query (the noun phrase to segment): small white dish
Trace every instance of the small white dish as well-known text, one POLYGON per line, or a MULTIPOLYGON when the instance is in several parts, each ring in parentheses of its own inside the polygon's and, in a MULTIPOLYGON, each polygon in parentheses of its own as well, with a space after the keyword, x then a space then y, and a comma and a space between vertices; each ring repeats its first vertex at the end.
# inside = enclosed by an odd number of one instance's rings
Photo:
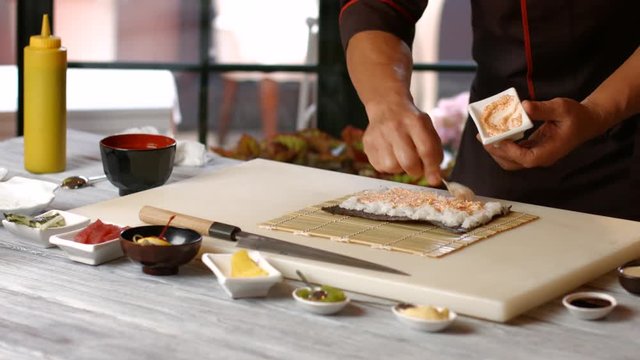
POLYGON ((6 181, 0 182, 0 216, 4 217, 3 213, 13 213, 25 215, 31 215, 41 213, 52 202, 55 197, 55 191, 58 187, 58 184, 45 181, 15 176, 6 181))
POLYGON ((533 127, 533 124, 522 106, 516 90, 512 87, 495 95, 479 101, 469 104, 468 109, 471 116, 478 130, 482 143, 485 145, 500 141, 505 139, 518 140, 523 137, 525 131, 533 127), (515 103, 505 111, 496 111, 497 116, 501 119, 507 120, 513 114, 519 113, 521 120, 520 126, 514 127, 506 131, 491 136, 486 130, 482 123, 483 114, 487 106, 504 96, 513 96, 515 103))
POLYGON ((8 170, 6 168, 2 167, 0 167, 0 181, 4 180, 5 176, 8 174, 8 170))
POLYGON ((308 287, 301 287, 295 289, 292 294, 293 297, 296 301, 299 306, 309 312, 322 315, 329 315, 334 314, 342 310, 346 305, 350 303, 350 298, 345 296, 345 300, 337 302, 326 302, 309 300, 298 296, 297 291, 303 289, 312 290, 308 287))
POLYGON ((74 237, 86 227, 61 234, 54 235, 50 238, 50 242, 56 245, 65 252, 70 259, 74 261, 90 265, 98 265, 118 258, 124 256, 120 243, 120 238, 118 238, 97 244, 86 244, 75 241, 74 237))
POLYGON ((605 293, 597 292, 577 292, 565 296, 562 300, 563 305, 568 309, 570 313, 580 319, 587 320, 594 320, 602 318, 608 315, 617 305, 616 299, 612 296, 605 293))
POLYGON ((250 258, 257 263, 259 267, 267 271, 268 275, 266 276, 246 278, 231 278, 231 260, 232 254, 220 254, 206 253, 202 255, 202 261, 215 275, 218 282, 229 296, 235 299, 250 297, 266 297, 271 287, 277 283, 281 282, 283 278, 281 273, 266 261, 266 260, 258 251, 249 251, 248 253, 250 258))
MULTIPOLYGON (((419 318, 405 314, 400 307, 401 304, 397 304, 391 308, 392 311, 397 318, 399 320, 407 325, 412 328, 417 330, 431 332, 436 332, 441 331, 447 328, 455 321, 457 317, 457 313, 449 309, 449 318, 442 320, 431 320, 419 318)), ((438 311, 442 311, 443 307, 435 307, 438 311)))
POLYGON ((2 221, 3 226, 12 233, 20 237, 31 241, 35 244, 45 248, 49 248, 55 246, 49 242, 51 236, 64 233, 87 226, 90 222, 90 218, 68 212, 59 210, 51 210, 43 214, 48 214, 53 212, 57 212, 64 217, 66 225, 59 227, 51 227, 44 230, 8 221, 4 218, 2 221))

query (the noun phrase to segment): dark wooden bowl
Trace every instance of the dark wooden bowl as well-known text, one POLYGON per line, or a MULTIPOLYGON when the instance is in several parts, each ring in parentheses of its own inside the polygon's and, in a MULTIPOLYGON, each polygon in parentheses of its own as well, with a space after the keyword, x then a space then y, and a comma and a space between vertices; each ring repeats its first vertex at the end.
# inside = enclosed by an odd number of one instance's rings
POLYGON ((134 235, 151 236, 158 236, 161 232, 164 226, 160 225, 148 225, 129 228, 125 230, 121 233, 121 246, 124 253, 129 258, 142 264, 142 271, 147 274, 154 275, 172 275, 178 273, 179 267, 191 261, 197 254, 200 248, 202 241, 202 236, 193 230, 169 226, 164 236, 172 245, 168 246, 146 245, 139 245, 133 242, 134 235))
POLYGON ((632 276, 623 273, 624 268, 632 266, 640 266, 640 258, 639 260, 635 260, 627 263, 621 266, 617 269, 618 273, 618 278, 620 283, 623 288, 630 292, 634 294, 640 295, 640 277, 632 276))

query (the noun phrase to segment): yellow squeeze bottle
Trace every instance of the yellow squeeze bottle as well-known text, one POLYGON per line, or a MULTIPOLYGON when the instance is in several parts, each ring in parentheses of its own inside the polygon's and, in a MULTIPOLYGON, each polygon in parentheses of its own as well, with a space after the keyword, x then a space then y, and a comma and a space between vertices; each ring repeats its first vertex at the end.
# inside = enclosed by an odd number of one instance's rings
POLYGON ((33 173, 48 173, 65 171, 66 162, 66 83, 67 53, 65 48, 61 47, 61 38, 51 35, 48 16, 46 13, 43 18, 41 35, 31 36, 29 46, 24 48, 24 165, 26 170, 33 173))

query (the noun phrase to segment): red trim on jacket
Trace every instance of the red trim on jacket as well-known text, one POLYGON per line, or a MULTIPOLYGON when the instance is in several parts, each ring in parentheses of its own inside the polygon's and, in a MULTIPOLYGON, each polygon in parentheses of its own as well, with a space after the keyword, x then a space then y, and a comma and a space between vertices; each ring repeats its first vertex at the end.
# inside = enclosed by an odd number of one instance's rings
POLYGON ((345 4, 342 8, 339 15, 339 21, 341 21, 342 16, 345 10, 352 5, 358 2, 360 0, 351 0, 345 4))
POLYGON ((533 100, 535 99, 535 93, 533 81, 532 77, 533 73, 533 63, 532 54, 531 43, 528 20, 527 9, 527 0, 520 0, 521 13, 523 30, 524 38, 525 51, 527 67, 527 72, 526 77, 529 95, 530 99, 533 100))

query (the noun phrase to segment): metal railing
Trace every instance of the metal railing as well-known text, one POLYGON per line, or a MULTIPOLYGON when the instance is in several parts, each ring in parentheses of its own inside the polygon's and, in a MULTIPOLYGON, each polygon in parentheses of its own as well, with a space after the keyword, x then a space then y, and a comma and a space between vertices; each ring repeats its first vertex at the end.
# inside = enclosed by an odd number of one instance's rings
MULTIPOLYGON (((320 0, 318 60, 317 65, 271 65, 249 64, 222 64, 212 63, 209 54, 212 21, 211 0, 200 0, 199 17, 199 28, 198 63, 120 62, 69 62, 69 68, 124 69, 158 69, 174 71, 194 72, 199 74, 198 117, 198 135, 199 141, 206 144, 208 128, 209 99, 209 74, 232 71, 287 72, 317 73, 318 82, 317 127, 336 136, 347 125, 366 126, 366 115, 348 76, 338 28, 339 0, 320 0)), ((18 98, 17 136, 23 135, 23 100, 22 95, 23 77, 23 67, 22 50, 28 43, 30 35, 39 33, 42 14, 54 12, 53 0, 19 0, 18 4, 17 35, 17 57, 19 88, 18 98)), ((459 72, 474 72, 476 68, 475 64, 468 62, 442 62, 427 64, 414 64, 415 71, 459 72)))

